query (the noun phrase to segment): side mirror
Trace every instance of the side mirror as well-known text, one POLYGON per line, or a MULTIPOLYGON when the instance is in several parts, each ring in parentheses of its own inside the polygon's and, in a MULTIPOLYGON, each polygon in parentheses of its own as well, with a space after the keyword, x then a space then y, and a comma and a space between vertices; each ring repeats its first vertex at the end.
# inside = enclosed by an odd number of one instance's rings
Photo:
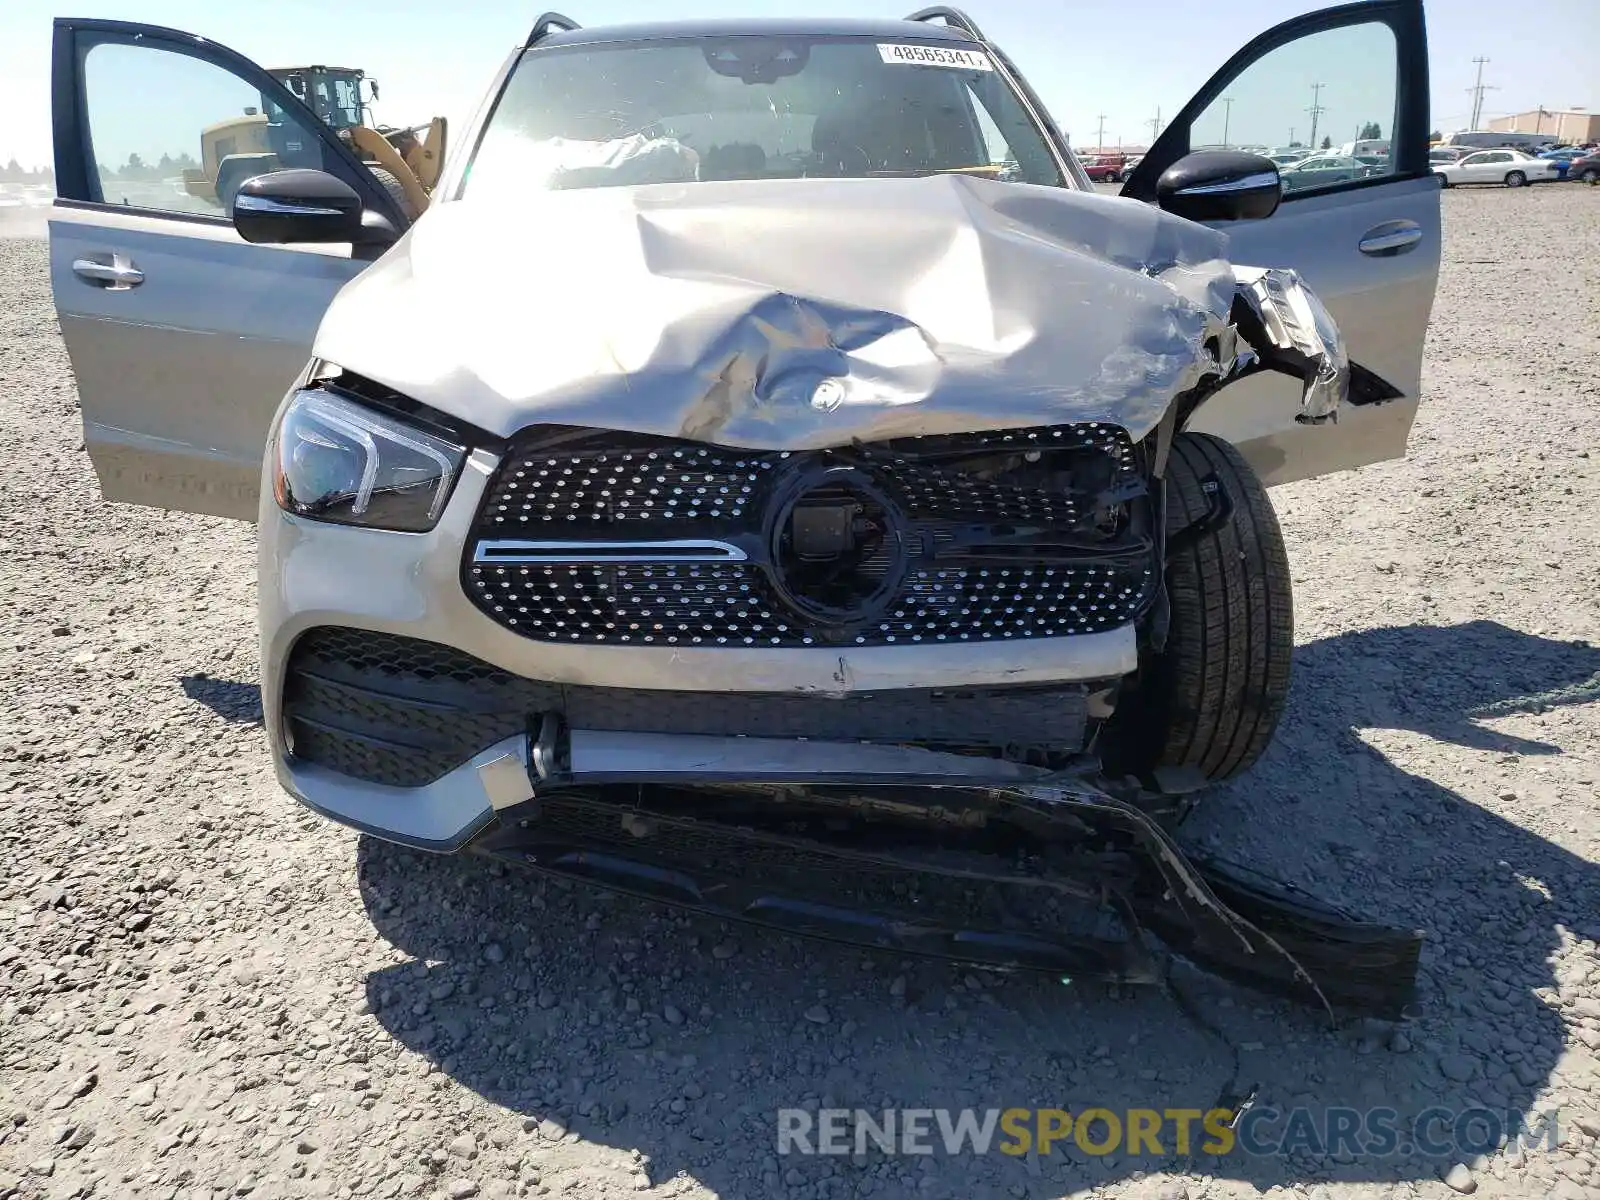
POLYGON ((268 172, 249 179, 238 188, 231 208, 234 226, 246 241, 261 244, 307 243, 385 243, 395 241, 399 234, 382 214, 366 211, 359 194, 342 180, 320 170, 298 168, 268 172))
POLYGON ((1194 221, 1260 219, 1273 215, 1282 198, 1282 187, 1277 164, 1264 156, 1237 151, 1204 150, 1191 153, 1167 168, 1157 180, 1157 203, 1164 210, 1194 221))

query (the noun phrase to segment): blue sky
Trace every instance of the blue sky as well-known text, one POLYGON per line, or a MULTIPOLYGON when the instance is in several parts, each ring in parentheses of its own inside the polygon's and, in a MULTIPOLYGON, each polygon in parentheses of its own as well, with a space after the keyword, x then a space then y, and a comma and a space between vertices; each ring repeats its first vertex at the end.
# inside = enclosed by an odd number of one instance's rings
MULTIPOLYGON (((174 26, 222 42, 267 67, 317 61, 363 67, 382 84, 378 121, 412 125, 441 112, 459 126, 471 116, 497 66, 549 0, 512 4, 497 0, 335 0, 284 0, 224 7, 213 0, 77 0, 64 10, 58 0, 0 0, 0 164, 15 155, 26 167, 50 162, 49 49, 51 18, 61 12, 174 26)), ((1236 48, 1280 20, 1325 5, 1320 0, 969 0, 962 6, 1012 55, 1077 146, 1093 146, 1102 112, 1107 143, 1148 141, 1151 117, 1169 118, 1236 48)), ((1512 8, 1485 0, 1434 0, 1428 5, 1434 125, 1444 130, 1466 127, 1476 56, 1487 54, 1485 116, 1536 108, 1600 107, 1600 3, 1595 0, 1525 0, 1512 8)), ((1342 142, 1390 99, 1352 98, 1367 77, 1344 56, 1374 45, 1357 40, 1326 46, 1328 68, 1319 73, 1322 129, 1342 142)), ((859 0, 697 0, 672 10, 683 15, 903 15, 917 0, 863 8, 859 0)), ((1241 95, 1229 109, 1231 141, 1286 142, 1291 128, 1305 137, 1310 90, 1286 105, 1241 95)), ((568 14, 588 24, 646 18, 667 11, 661 0, 565 0, 568 14)))

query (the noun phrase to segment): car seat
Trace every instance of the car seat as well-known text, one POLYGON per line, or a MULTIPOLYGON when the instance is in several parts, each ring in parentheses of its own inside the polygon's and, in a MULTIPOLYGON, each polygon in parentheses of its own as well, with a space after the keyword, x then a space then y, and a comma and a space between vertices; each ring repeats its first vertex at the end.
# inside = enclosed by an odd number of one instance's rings
POLYGON ((842 177, 862 176, 872 172, 924 172, 938 169, 930 143, 926 120, 917 104, 909 103, 904 95, 886 96, 871 94, 859 88, 837 100, 817 116, 812 133, 812 150, 821 158, 818 174, 842 177))
POLYGON ((702 157, 700 165, 700 180, 730 180, 763 178, 766 174, 767 156, 763 148, 752 143, 728 143, 711 147, 702 157))

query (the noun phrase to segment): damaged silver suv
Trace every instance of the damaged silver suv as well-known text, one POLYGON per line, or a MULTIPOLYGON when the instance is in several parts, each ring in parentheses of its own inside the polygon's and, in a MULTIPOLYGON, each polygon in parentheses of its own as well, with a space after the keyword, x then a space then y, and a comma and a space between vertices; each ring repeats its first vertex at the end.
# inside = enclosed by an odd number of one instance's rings
POLYGON ((1338 1008, 1392 1015, 1410 1000, 1418 948, 1413 933, 1364 924, 1244 870, 1185 854, 1170 831, 1201 785, 1242 773, 1266 750, 1285 703, 1292 646, 1291 581, 1267 486, 1404 454, 1440 254, 1437 184, 1427 165, 1427 60, 1420 0, 1371 0, 1297 18, 1255 39, 1203 87, 1113 196, 1098 194, 1013 62, 959 10, 932 8, 901 21, 748 20, 585 29, 549 13, 512 54, 418 216, 272 75, 216 44, 172 30, 114 22, 57 20, 54 71, 58 200, 50 225, 53 289, 79 392, 87 445, 106 499, 257 520, 265 729, 282 786, 315 811, 379 837, 440 853, 468 849, 742 920, 913 952, 1129 980, 1151 979, 1160 946, 1245 983, 1338 1008), (1232 134, 1271 144, 1280 111, 1348 63, 1343 118, 1379 121, 1396 149, 1383 173, 1284 193, 1272 161, 1229 148, 1232 134), (232 179, 224 202, 204 179, 232 179))

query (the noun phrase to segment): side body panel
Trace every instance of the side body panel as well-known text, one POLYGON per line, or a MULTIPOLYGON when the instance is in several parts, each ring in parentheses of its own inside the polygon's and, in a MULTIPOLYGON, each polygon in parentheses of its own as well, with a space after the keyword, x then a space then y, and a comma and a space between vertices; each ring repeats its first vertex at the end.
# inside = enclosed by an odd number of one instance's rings
MULTIPOLYGON (((340 287, 370 264, 347 245, 263 246, 244 242, 216 194, 220 180, 203 143, 218 119, 254 118, 266 100, 284 112, 281 145, 303 165, 319 166, 353 186, 366 204, 403 230, 407 221, 386 192, 325 124, 266 71, 229 49, 182 31, 123 22, 59 18, 54 23, 52 101, 58 198, 49 220, 51 288, 76 381, 86 446, 106 499, 254 521, 264 445, 274 410, 305 367, 321 316, 340 287)), ((238 154, 236 159, 284 161, 271 154, 238 154)))
POLYGON ((338 289, 367 264, 331 248, 290 249, 246 244, 231 227, 57 206, 49 224, 52 289, 80 400, 85 441, 104 499, 254 521, 264 446, 275 408, 306 364, 319 320, 338 289), (79 260, 110 262, 117 257, 144 274, 142 283, 125 289, 101 287, 73 270, 79 260))
POLYGON ((1420 402, 1423 346, 1437 282, 1440 254, 1439 184, 1429 175, 1370 188, 1308 196, 1283 205, 1270 219, 1229 226, 1231 261, 1252 266, 1291 266, 1298 270, 1335 318, 1353 359, 1402 393, 1400 398, 1378 404, 1346 405, 1335 424, 1298 424, 1300 381, 1263 372, 1226 388, 1201 407, 1188 426, 1233 441, 1268 486, 1403 457, 1420 402), (1374 231, 1410 226, 1423 234, 1407 252, 1377 258, 1358 248, 1374 231))

